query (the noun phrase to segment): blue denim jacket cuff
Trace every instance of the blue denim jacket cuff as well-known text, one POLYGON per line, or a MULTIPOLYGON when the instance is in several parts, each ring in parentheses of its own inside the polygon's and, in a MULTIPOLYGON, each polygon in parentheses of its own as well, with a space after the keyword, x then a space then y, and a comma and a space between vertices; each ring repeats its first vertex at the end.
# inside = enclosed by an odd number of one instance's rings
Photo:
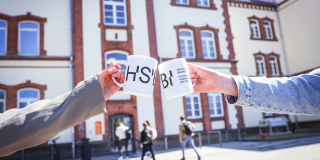
POLYGON ((238 93, 239 97, 231 96, 229 95, 225 95, 225 97, 226 101, 230 104, 237 105, 244 105, 248 106, 251 104, 252 98, 252 86, 248 78, 249 77, 243 76, 232 76, 232 77, 235 81, 238 88, 238 93))

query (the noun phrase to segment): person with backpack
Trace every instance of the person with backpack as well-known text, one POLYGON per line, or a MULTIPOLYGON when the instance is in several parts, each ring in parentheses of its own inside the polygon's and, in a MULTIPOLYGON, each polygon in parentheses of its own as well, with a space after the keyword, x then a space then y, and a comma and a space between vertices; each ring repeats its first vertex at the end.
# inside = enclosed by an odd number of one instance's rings
POLYGON ((149 150, 151 153, 153 160, 155 160, 155 157, 153 152, 152 143, 152 131, 146 127, 148 126, 147 123, 143 123, 143 128, 145 128, 141 131, 141 135, 140 140, 141 141, 140 146, 142 149, 142 155, 141 160, 143 160, 144 157, 147 150, 149 150))
POLYGON ((128 142, 131 137, 131 135, 129 131, 130 131, 129 127, 125 126, 124 125, 121 121, 118 125, 118 127, 116 129, 116 136, 119 137, 119 146, 118 148, 120 156, 118 159, 119 160, 123 160, 122 151, 122 147, 125 146, 126 156, 126 160, 129 160, 128 147, 128 142))
MULTIPOLYGON (((145 123, 147 124, 147 129, 151 131, 152 139, 153 140, 155 140, 157 137, 157 132, 155 128, 153 128, 149 120, 148 119, 145 123)), ((144 154, 148 157, 152 157, 151 153, 147 148, 146 154, 144 154)), ((152 147, 153 144, 152 141, 150 142, 152 147)))
POLYGON ((180 117, 181 122, 179 126, 180 134, 179 133, 179 138, 181 145, 183 154, 183 158, 180 160, 185 160, 185 151, 186 143, 189 142, 189 144, 194 150, 198 156, 198 160, 202 159, 201 158, 195 145, 192 136, 194 136, 194 135, 193 131, 195 127, 194 126, 190 121, 186 121, 184 117, 180 117))

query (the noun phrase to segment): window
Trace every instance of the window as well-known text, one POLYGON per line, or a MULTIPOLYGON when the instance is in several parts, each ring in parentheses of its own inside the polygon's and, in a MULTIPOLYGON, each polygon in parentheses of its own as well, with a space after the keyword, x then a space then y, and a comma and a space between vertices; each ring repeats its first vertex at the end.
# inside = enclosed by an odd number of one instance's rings
MULTIPOLYGON (((114 62, 116 64, 122 61, 127 61, 127 57, 128 55, 127 53, 123 53, 115 51, 116 52, 110 52, 105 54, 105 68, 109 67, 111 62, 114 62)), ((125 73, 126 69, 126 66, 122 64, 121 63, 121 67, 120 72, 125 73)))
POLYGON ((193 59, 195 58, 195 52, 194 47, 193 36, 191 31, 184 30, 180 30, 179 32, 179 36, 180 46, 181 56, 182 58, 193 59))
POLYGON ((256 56, 256 62, 259 75, 259 76, 263 76, 266 75, 266 70, 264 58, 263 56, 256 56))
POLYGON ((5 55, 6 53, 6 49, 7 33, 7 23, 4 21, 0 20, 0 55, 5 55))
POLYGON ((209 1, 210 0, 197 0, 197 4, 198 6, 209 7, 210 6, 209 1))
POLYGON ((38 90, 34 89, 21 89, 23 90, 18 91, 18 108, 23 108, 39 100, 40 99, 39 92, 38 90))
POLYGON ((104 23, 105 25, 120 26, 125 26, 127 25, 126 8, 126 0, 104 0, 104 23))
POLYGON ((189 5, 187 4, 189 4, 189 0, 175 0, 177 4, 189 5))
POLYGON ((39 55, 39 24, 34 22, 23 22, 19 23, 19 55, 39 55))
POLYGON ((3 113, 6 109, 5 105, 5 101, 6 97, 5 96, 5 92, 0 90, 0 113, 3 113))
POLYGON ((206 32, 201 32, 202 48, 205 60, 206 59, 216 59, 217 57, 216 51, 215 44, 214 34, 210 32, 204 31, 206 32))
POLYGON ((221 93, 217 92, 212 92, 208 93, 208 98, 210 114, 210 117, 222 117, 224 116, 224 112, 223 107, 222 97, 221 93))
POLYGON ((191 94, 187 96, 185 96, 186 104, 187 118, 189 119, 193 119, 202 118, 201 106, 200 97, 199 93, 195 93, 191 94))
POLYGON ((260 38, 259 24, 257 20, 250 20, 251 29, 253 38, 260 38))
POLYGON ((271 75, 274 76, 278 76, 279 74, 278 66, 277 62, 277 58, 274 56, 269 56, 269 62, 271 70, 271 75))
POLYGON ((265 30, 266 39, 273 39, 272 31, 270 22, 266 21, 264 21, 263 24, 263 26, 265 30))

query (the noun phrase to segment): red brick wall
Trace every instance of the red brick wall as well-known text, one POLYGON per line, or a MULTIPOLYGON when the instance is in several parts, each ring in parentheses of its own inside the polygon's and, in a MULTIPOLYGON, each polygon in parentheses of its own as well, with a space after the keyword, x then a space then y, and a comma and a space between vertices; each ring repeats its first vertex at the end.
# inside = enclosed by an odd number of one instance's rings
MULTIPOLYGON (((106 26, 104 25, 103 12, 103 0, 100 0, 100 24, 97 25, 101 28, 101 46, 102 68, 105 69, 105 52, 111 51, 114 50, 119 50, 124 51, 129 53, 129 55, 133 55, 132 36, 132 31, 133 27, 131 21, 131 13, 130 0, 126 0, 127 18, 127 26, 106 26), (126 30, 127 32, 127 36, 128 40, 126 42, 108 41, 106 39, 106 29, 119 29, 126 30)), ((110 138, 109 127, 109 116, 120 114, 126 114, 132 116, 133 120, 133 124, 134 136, 136 137, 140 136, 138 129, 138 128, 137 105, 135 96, 131 96, 131 100, 127 101, 107 101, 106 104, 107 114, 106 112, 104 116, 105 118, 105 135, 103 135, 104 140, 105 139, 109 139, 110 138)))
POLYGON ((38 22, 40 26, 39 32, 40 36, 40 40, 39 51, 41 56, 45 56, 46 55, 46 51, 44 49, 44 23, 46 23, 46 18, 44 18, 33 15, 29 12, 26 15, 12 16, 0 13, 0 19, 7 21, 7 30, 8 28, 7 37, 7 55, 18 55, 18 38, 19 32, 18 30, 19 26, 19 22, 27 20, 38 22))
MULTIPOLYGON (((164 135, 164 129, 163 114, 162 107, 160 79, 158 78, 159 76, 159 71, 157 71, 157 73, 155 81, 153 96, 154 100, 154 105, 156 126, 157 132, 160 135, 164 135)), ((158 60, 159 60, 157 50, 156 33, 155 28, 154 11, 153 4, 153 0, 146 0, 147 13, 148 29, 149 40, 150 56, 155 59, 158 60)))
MULTIPOLYGON (((75 86, 80 82, 84 80, 83 51, 83 43, 82 22, 82 0, 73 0, 72 3, 72 9, 73 7, 72 14, 72 18, 73 16, 72 23, 73 26, 72 31, 73 36, 72 38, 73 44, 72 48, 73 48, 74 68, 74 86, 75 86)), ((83 122, 84 130, 79 130, 79 125, 76 126, 76 141, 81 141, 82 138, 86 138, 85 123, 86 122, 83 122)))

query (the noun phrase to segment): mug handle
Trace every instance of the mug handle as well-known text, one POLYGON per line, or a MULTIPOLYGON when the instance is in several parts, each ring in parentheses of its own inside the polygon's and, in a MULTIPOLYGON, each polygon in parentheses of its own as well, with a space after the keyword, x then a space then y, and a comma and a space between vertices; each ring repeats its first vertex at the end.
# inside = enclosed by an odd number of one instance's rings
MULTIPOLYGON (((123 87, 123 84, 125 83, 120 83, 115 80, 113 76, 112 79, 114 82, 116 84, 121 87, 123 87)), ((127 69, 127 63, 125 61, 121 61, 116 64, 122 64, 126 66, 127 69)))

